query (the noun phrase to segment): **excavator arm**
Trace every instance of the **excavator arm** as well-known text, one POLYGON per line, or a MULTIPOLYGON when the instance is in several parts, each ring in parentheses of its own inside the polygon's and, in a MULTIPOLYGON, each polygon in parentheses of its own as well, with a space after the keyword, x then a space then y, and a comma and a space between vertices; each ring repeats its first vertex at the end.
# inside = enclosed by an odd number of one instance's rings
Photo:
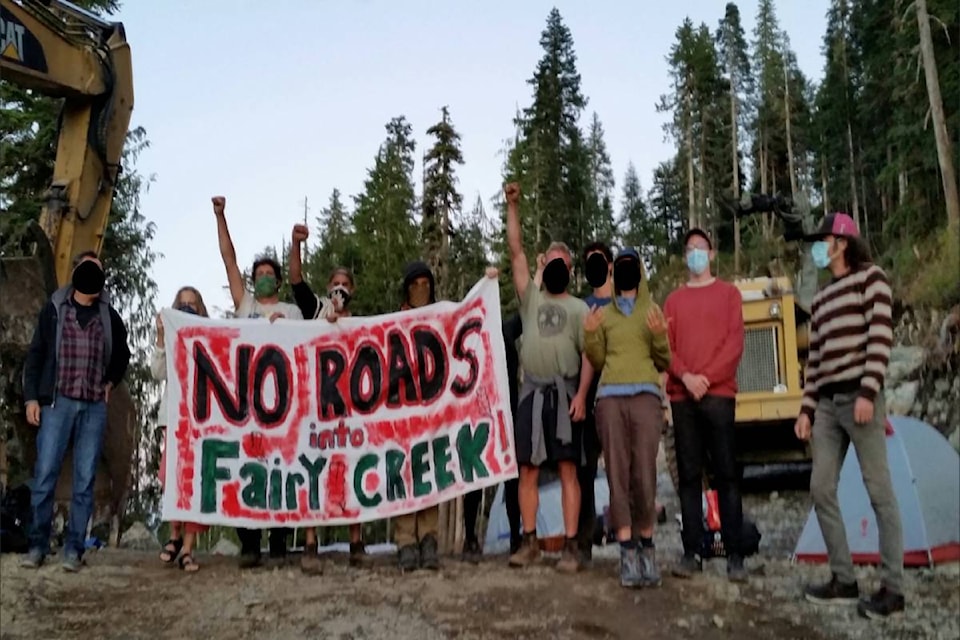
POLYGON ((122 24, 106 22, 94 14, 62 0, 0 0, 0 78, 46 95, 63 98, 63 102, 53 179, 45 195, 39 223, 51 245, 57 282, 61 286, 69 280, 73 256, 82 251, 100 251, 121 166, 120 161, 133 107, 133 87, 131 55, 122 24))

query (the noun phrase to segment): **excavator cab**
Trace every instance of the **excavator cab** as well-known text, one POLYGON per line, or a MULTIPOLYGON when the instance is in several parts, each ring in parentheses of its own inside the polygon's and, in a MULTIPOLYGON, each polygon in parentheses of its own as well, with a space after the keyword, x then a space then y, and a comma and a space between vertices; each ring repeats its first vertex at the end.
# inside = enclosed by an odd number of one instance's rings
MULTIPOLYGON (((109 22, 80 7, 61 0, 0 0, 0 80, 62 100, 54 171, 36 220, 19 230, 17 241, 7 248, 0 263, 0 411, 4 417, 0 431, 0 482, 3 486, 30 477, 35 458, 35 429, 25 424, 20 375, 39 312, 53 290, 70 282, 73 257, 84 250, 100 252, 121 167, 120 162, 133 108, 133 86, 131 54, 122 23, 109 22)), ((112 517, 111 538, 116 541, 129 483, 137 412, 125 384, 111 394, 103 459, 96 483, 94 519, 112 517)), ((73 482, 69 453, 57 488, 57 503, 69 502, 73 482)))

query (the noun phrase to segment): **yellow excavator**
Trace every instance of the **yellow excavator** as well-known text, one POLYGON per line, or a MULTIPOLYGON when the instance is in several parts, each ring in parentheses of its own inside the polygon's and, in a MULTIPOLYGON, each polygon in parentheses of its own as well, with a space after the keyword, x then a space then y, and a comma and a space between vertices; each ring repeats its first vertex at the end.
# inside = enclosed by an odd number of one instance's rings
MULTIPOLYGON (((4 256, 0 266, 0 384, 2 388, 3 422, 0 431, 0 480, 6 488, 9 479, 29 478, 35 458, 35 429, 25 423, 19 383, 23 360, 35 326, 38 312, 52 292, 70 281, 73 256, 83 251, 101 251, 121 166, 120 162, 133 108, 133 86, 131 54, 122 24, 106 21, 83 8, 61 0, 0 0, 0 79, 50 97, 63 99, 53 176, 45 193, 38 222, 31 222, 24 233, 16 256, 4 256)), ((137 414, 128 389, 123 384, 111 395, 103 457, 96 481, 94 522, 110 520, 110 541, 116 545, 129 486, 137 414)), ((72 467, 69 453, 57 489, 58 506, 70 502, 72 467)))

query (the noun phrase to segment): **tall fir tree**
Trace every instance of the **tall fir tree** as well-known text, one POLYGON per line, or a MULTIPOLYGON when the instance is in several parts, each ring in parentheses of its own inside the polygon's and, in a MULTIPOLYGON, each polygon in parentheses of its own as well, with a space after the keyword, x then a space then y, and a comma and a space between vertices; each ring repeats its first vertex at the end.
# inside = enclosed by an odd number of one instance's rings
POLYGON ((598 115, 593 112, 587 142, 590 166, 590 188, 591 198, 589 205, 586 234, 589 239, 611 241, 615 233, 614 222, 613 201, 615 185, 614 171, 604 137, 604 130, 598 115))
POLYGON ((460 210, 463 198, 457 190, 456 166, 464 163, 460 143, 460 137, 450 120, 448 107, 441 108, 442 116, 440 121, 428 129, 427 133, 434 138, 434 143, 424 156, 424 177, 422 201, 421 236, 426 258, 436 277, 438 295, 445 296, 449 294, 448 280, 450 256, 450 239, 453 232, 453 219, 460 210))

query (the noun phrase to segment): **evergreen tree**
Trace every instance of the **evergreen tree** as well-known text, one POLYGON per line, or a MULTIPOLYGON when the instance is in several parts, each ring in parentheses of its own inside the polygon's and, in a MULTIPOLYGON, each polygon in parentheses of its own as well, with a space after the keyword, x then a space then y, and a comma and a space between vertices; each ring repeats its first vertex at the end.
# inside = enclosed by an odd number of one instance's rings
POLYGON ((622 190, 619 226, 623 230, 622 245, 635 247, 640 253, 646 265, 648 273, 655 269, 655 265, 664 258, 667 242, 666 227, 663 220, 656 217, 646 204, 640 181, 633 163, 630 162, 625 173, 622 190))
POLYGON ((590 165, 590 190, 592 195, 587 223, 587 238, 609 241, 614 237, 613 206, 612 202, 615 183, 613 169, 604 138, 604 131, 598 116, 594 111, 587 141, 590 165))
POLYGON ((437 280, 438 296, 446 296, 449 292, 447 284, 450 255, 450 238, 453 232, 453 218, 462 206, 462 196, 457 190, 457 179, 455 173, 455 165, 462 165, 464 161, 460 147, 460 136, 454 128, 450 120, 448 108, 443 106, 441 120, 426 132, 435 138, 434 146, 424 156, 424 175, 421 229, 424 252, 437 280))

